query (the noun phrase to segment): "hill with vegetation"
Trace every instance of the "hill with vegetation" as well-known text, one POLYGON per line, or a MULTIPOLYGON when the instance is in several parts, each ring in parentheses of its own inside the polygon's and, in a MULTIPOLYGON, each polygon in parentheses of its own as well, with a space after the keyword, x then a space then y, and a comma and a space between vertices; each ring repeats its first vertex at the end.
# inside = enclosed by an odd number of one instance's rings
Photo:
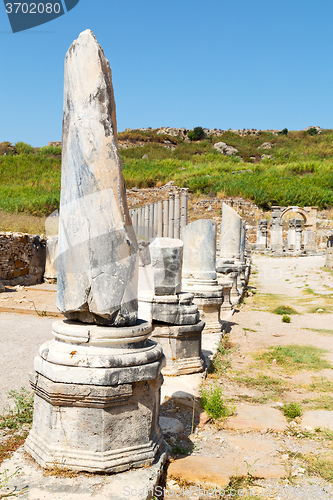
MULTIPOLYGON (((158 133, 154 130, 132 130, 119 133, 118 138, 127 188, 159 187, 172 179, 177 186, 188 188, 194 194, 225 196, 239 196, 251 200, 264 209, 268 209, 273 205, 292 205, 309 206, 313 205, 324 208, 333 206, 333 130, 318 130, 314 127, 304 131, 282 131, 278 133, 266 131, 241 135, 232 131, 226 131, 220 135, 208 136, 203 134, 202 128, 198 127, 183 137, 158 133), (223 154, 213 146, 222 142, 238 151, 231 155, 223 154)), ((0 142, 0 211, 11 213, 21 213, 46 216, 59 207, 61 167, 61 147, 47 146, 38 149, 21 142, 14 145, 0 142)))

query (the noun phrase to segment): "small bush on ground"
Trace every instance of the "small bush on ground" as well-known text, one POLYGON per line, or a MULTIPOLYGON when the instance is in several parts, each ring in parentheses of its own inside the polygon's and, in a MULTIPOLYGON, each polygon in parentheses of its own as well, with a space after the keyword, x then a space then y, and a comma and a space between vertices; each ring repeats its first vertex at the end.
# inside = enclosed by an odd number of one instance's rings
POLYGON ((286 323, 290 323, 291 321, 291 320, 290 316, 289 316, 285 314, 282 316, 282 322, 286 323))
POLYGON ((298 312, 290 306, 280 305, 282 306, 279 306, 275 309, 272 312, 279 315, 283 315, 288 314, 288 315, 293 314, 298 314, 298 312))
POLYGON ((9 396, 14 399, 15 403, 15 408, 7 408, 3 411, 3 415, 0 418, 0 428, 17 429, 23 425, 32 423, 33 413, 33 402, 34 398, 33 393, 30 392, 23 387, 19 391, 13 390, 8 392, 9 396))
POLYGON ((295 402, 291 402, 287 404, 286 403, 283 405, 282 410, 283 414, 290 420, 292 420, 297 417, 300 417, 302 413, 302 408, 300 404, 300 403, 295 402))
POLYGON ((209 368, 209 373, 219 375, 225 372, 231 365, 231 359, 230 357, 232 353, 237 347, 231 345, 229 335, 224 335, 219 344, 218 345, 216 353, 214 358, 209 368))
POLYGON ((192 131, 188 132, 188 136, 191 141, 197 141, 202 139, 206 136, 202 127, 195 127, 192 131))
POLYGON ((230 406, 227 402, 227 398, 223 398, 222 391, 218 385, 213 385, 208 389, 202 388, 201 392, 202 394, 201 403, 205 411, 209 417, 213 420, 220 419, 224 419, 233 414, 235 410, 235 406, 230 406))

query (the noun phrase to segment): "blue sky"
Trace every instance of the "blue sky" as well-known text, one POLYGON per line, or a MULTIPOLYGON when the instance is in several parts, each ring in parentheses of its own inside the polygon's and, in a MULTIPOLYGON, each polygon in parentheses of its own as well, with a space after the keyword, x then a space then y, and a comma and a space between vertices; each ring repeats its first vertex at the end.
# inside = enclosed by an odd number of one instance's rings
POLYGON ((63 16, 39 27, 13 34, 3 4, 0 2, 0 141, 23 141, 38 147, 61 138, 64 57, 73 40, 86 28, 92 29, 111 64, 117 111, 118 129, 162 126, 185 127, 282 129, 296 130, 315 125, 333 129, 333 104, 332 100, 333 80, 333 0, 310 1, 306 0, 186 0, 117 0, 81 0, 75 8, 63 16))

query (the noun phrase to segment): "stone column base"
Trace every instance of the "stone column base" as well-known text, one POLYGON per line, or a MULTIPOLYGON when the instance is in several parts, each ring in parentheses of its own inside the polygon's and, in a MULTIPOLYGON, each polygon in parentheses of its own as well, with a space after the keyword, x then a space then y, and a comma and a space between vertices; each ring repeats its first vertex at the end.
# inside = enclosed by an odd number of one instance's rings
POLYGON ((204 368, 204 363, 201 351, 201 336, 205 323, 201 321, 194 325, 189 325, 175 326, 171 325, 155 324, 153 329, 152 338, 162 346, 166 359, 166 365, 161 372, 165 375, 181 375, 202 372, 204 368))
POLYGON ((222 289, 219 285, 216 279, 207 280, 191 279, 183 279, 183 289, 193 294, 194 296, 193 302, 197 305, 200 315, 200 319, 205 322, 205 327, 202 333, 221 333, 220 308, 223 300, 222 295, 222 289))
POLYGON ((67 469, 92 472, 119 472, 153 463, 163 441, 163 436, 158 423, 160 398, 160 389, 163 379, 160 373, 165 361, 161 347, 148 339, 151 329, 150 323, 142 322, 132 327, 117 328, 75 323, 65 319, 53 323, 53 332, 56 338, 42 345, 34 364, 35 372, 31 377, 31 384, 35 392, 33 427, 26 441, 25 448, 42 467, 67 469))

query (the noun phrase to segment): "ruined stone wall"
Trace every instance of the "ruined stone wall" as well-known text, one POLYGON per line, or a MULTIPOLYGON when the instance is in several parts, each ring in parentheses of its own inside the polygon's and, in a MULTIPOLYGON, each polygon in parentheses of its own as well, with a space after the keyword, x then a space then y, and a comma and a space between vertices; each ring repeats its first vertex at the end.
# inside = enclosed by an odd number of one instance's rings
POLYGON ((5 284, 11 285, 22 284, 30 285, 42 282, 45 267, 46 249, 46 241, 39 236, 19 233, 0 232, 0 280, 5 284))

